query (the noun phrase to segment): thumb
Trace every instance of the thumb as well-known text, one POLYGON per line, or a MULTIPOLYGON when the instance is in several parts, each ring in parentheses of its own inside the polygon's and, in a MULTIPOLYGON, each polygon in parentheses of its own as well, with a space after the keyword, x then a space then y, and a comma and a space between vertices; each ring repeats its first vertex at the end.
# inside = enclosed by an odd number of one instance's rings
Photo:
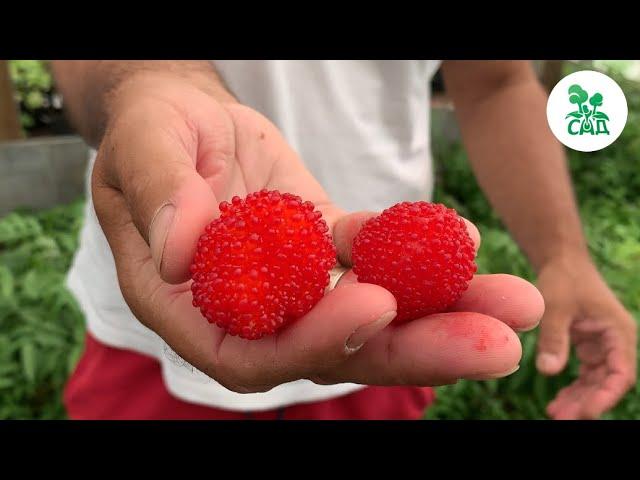
POLYGON ((539 372, 546 375, 555 375, 561 372, 565 367, 568 360, 570 345, 570 341, 569 330, 571 322, 571 316, 569 313, 556 308, 548 307, 541 321, 537 347, 537 351, 536 366, 539 372))
MULTIPOLYGON (((120 215, 128 215, 142 237, 148 243, 153 260, 159 273, 164 280, 171 283, 179 283, 188 279, 190 263, 194 255, 198 239, 206 224, 218 215, 218 201, 212 188, 196 169, 197 145, 189 143, 187 126, 174 121, 178 125, 169 131, 165 124, 168 117, 164 115, 160 126, 147 124, 144 129, 115 126, 103 142, 96 160, 92 182, 96 212, 101 221, 114 215, 114 203, 107 200, 115 195, 120 195, 126 204, 126 212, 116 212, 120 215)), ((226 176, 231 169, 228 154, 220 153, 216 163, 220 166, 220 176, 226 176)), ((102 227, 109 235, 109 229, 102 227)), ((228 151, 220 148, 219 152, 228 151)))

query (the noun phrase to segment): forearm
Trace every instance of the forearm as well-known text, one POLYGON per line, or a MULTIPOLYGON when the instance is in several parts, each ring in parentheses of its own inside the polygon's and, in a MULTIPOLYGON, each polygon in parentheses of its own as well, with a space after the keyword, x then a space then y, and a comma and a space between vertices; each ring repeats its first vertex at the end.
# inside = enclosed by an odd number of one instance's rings
POLYGON ((526 76, 504 84, 485 97, 456 106, 458 119, 471 163, 480 184, 494 207, 516 240, 530 259, 537 271, 551 258, 569 255, 586 255, 587 248, 574 198, 563 149, 549 131, 545 116, 546 95, 534 76, 526 76))
MULTIPOLYGON (((164 78, 179 78, 191 83, 221 101, 234 101, 233 97, 209 61, 53 61, 52 67, 57 86, 63 96, 66 110, 73 125, 91 146, 97 146, 100 142, 109 119, 121 99, 119 94, 134 82, 142 83, 146 81, 146 87, 153 88, 153 81, 164 78)), ((140 91, 150 91, 143 86, 140 91)))

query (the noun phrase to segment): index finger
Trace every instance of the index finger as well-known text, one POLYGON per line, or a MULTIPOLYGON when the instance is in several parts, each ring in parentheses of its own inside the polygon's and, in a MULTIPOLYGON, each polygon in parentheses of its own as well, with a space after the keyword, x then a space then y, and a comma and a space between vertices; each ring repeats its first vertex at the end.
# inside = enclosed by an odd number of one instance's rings
MULTIPOLYGON (((345 266, 352 266, 351 251, 354 239, 368 220, 378 215, 380 212, 366 211, 361 211, 341 216, 335 223, 333 229, 333 237, 338 253, 338 257, 341 263, 345 266)), ((473 242, 476 254, 481 244, 481 237, 478 229, 472 222, 461 216, 467 227, 467 231, 473 242)))
POLYGON ((499 320, 479 313, 469 312, 436 314, 396 326, 390 325, 372 339, 358 352, 337 368, 325 369, 313 380, 319 383, 332 383, 351 382, 372 385, 406 385, 429 386, 453 383, 459 379, 486 379, 503 377, 516 370, 522 354, 521 345, 518 337, 512 329, 499 320))

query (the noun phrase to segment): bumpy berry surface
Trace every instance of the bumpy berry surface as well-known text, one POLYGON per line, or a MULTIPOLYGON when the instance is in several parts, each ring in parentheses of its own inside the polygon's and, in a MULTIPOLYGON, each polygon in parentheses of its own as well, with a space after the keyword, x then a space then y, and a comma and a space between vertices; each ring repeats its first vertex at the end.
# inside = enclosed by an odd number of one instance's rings
POLYGON ((398 306, 398 314, 395 321, 402 322, 445 310, 455 302, 467 288, 476 270, 473 242, 468 233, 464 222, 455 211, 442 205, 423 202, 404 202, 393 206, 378 216, 367 221, 354 240, 352 251, 353 269, 360 282, 372 283, 383 287, 395 295, 398 306))
POLYGON ((303 202, 300 197, 290 194, 263 190, 249 195, 244 199, 235 196, 230 203, 222 202, 219 207, 221 216, 209 224, 199 240, 196 253, 191 267, 193 303, 210 323, 214 323, 231 334, 248 339, 258 339, 275 331, 307 313, 322 297, 329 280, 329 272, 335 264, 336 251, 321 214, 311 202, 303 202))

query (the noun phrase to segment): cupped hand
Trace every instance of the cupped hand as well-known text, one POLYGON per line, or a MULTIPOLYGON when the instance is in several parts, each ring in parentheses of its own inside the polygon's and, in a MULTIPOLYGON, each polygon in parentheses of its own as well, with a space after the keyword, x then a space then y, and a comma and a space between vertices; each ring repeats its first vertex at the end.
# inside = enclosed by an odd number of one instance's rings
MULTIPOLYGON (((315 204, 331 227, 341 263, 349 265, 352 239, 371 212, 348 214, 334 205, 272 123, 252 109, 230 101, 219 101, 179 78, 149 75, 133 82, 119 93, 96 158, 92 179, 92 192, 96 213, 113 252, 122 294, 137 319, 158 334, 178 355, 226 387, 237 392, 265 391, 285 382, 306 378, 323 384, 349 382, 377 385, 435 385, 453 383, 459 378, 484 379, 502 377, 517 369, 522 349, 515 331, 533 329, 542 315, 545 306, 535 286, 509 275, 477 275, 464 295, 451 310, 401 325, 391 324, 397 307, 392 294, 379 286, 357 282, 352 271, 305 316, 271 336, 253 342, 232 336, 206 321, 192 304, 188 269, 203 228, 218 215, 218 202, 265 188, 294 193, 315 204)), ((477 247, 479 232, 469 223, 477 247)))
POLYGON ((589 259, 585 255, 555 259, 542 268, 538 280, 538 285, 545 298, 546 310, 541 325, 538 345, 537 368, 542 374, 553 375, 560 373, 566 366, 569 356, 570 344, 574 345, 580 365, 578 378, 570 385, 561 390, 547 408, 548 415, 555 419, 594 419, 613 407, 636 382, 637 326, 631 315, 613 294, 589 259))

